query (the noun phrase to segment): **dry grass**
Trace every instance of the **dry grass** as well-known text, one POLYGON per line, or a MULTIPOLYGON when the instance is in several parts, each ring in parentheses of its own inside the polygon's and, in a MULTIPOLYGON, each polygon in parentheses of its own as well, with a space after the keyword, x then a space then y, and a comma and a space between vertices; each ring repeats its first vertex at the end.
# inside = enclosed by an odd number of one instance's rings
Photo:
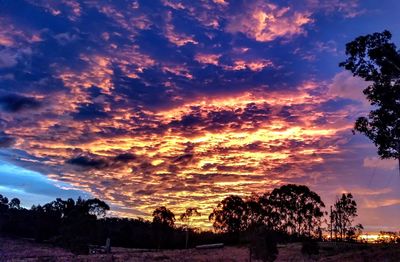
MULTIPOLYGON (((116 247, 112 249, 112 254, 104 255, 75 255, 60 248, 53 247, 49 245, 39 244, 29 240, 2 238, 0 240, 0 261, 48 261, 46 262, 57 261, 106 262, 111 261, 115 262, 124 261, 138 262, 153 261, 175 261, 179 262, 190 261, 209 261, 224 262, 249 261, 249 253, 247 248, 243 247, 227 247, 220 249, 198 250, 194 249, 180 250, 145 251, 136 249, 118 248, 116 247)), ((400 261, 400 245, 377 245, 357 248, 357 246, 351 247, 344 251, 340 251, 341 247, 332 248, 324 245, 319 256, 308 257, 301 255, 301 244, 295 243, 279 247, 279 255, 276 261, 323 261, 327 262, 338 261, 389 261, 400 261)))

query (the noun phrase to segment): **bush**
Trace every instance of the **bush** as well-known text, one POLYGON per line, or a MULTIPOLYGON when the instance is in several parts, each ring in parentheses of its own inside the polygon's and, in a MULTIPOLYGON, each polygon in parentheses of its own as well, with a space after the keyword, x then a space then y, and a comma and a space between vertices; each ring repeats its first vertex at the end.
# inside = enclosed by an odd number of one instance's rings
POLYGON ((256 232, 255 232, 251 240, 251 245, 250 250, 253 258, 260 259, 260 260, 268 262, 273 261, 277 258, 278 253, 277 242, 277 237, 275 232, 264 230, 260 230, 256 232))
POLYGON ((301 252, 305 255, 311 256, 312 255, 318 255, 319 253, 319 245, 317 241, 313 240, 309 240, 302 242, 302 247, 301 252))

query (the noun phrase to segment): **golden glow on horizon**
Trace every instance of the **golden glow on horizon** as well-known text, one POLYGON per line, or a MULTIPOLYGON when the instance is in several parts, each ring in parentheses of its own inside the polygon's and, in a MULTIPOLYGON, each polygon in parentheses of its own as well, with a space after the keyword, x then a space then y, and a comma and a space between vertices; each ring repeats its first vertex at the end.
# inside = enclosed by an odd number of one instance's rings
POLYGON ((357 237, 357 239, 360 241, 364 241, 370 243, 375 243, 388 242, 395 241, 396 239, 396 237, 392 235, 377 233, 364 233, 357 237))

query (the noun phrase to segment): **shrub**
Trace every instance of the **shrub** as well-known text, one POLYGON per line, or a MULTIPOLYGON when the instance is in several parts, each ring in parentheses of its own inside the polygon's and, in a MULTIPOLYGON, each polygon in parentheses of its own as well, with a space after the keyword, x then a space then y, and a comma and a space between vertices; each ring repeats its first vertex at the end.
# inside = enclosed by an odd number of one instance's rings
POLYGON ((260 231, 255 232, 251 240, 251 246, 250 250, 253 258, 260 259, 260 260, 268 262, 273 261, 277 258, 278 253, 277 242, 277 237, 275 232, 263 230, 258 230, 260 231))
POLYGON ((319 253, 319 246, 317 241, 313 240, 309 240, 302 242, 302 247, 301 252, 305 255, 311 256, 312 255, 318 255, 319 253))

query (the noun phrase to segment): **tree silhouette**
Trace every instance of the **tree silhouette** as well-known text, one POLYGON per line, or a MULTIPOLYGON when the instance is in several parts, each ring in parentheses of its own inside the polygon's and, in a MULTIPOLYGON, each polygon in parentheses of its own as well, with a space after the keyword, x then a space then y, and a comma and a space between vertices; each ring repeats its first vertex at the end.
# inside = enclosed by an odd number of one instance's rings
POLYGON ((214 229, 218 232, 238 232, 263 226, 270 231, 282 231, 290 234, 311 236, 313 233, 317 234, 321 224, 324 213, 322 210, 325 206, 319 195, 312 191, 307 186, 290 184, 273 190, 271 193, 267 193, 261 196, 253 195, 245 201, 238 196, 229 196, 222 200, 209 216, 209 220, 213 222, 214 229))
MULTIPOLYGON (((86 216, 105 217, 106 213, 110 208, 105 202, 100 200, 96 198, 86 200, 79 197, 76 202, 71 198, 64 200, 57 198, 56 200, 46 204, 43 207, 43 212, 57 216, 60 218, 67 218, 73 216, 86 216)), ((37 208, 42 208, 40 207, 34 207, 37 208)))
POLYGON ((270 216, 265 211, 260 201, 263 198, 255 194, 253 194, 245 201, 246 207, 246 213, 244 217, 248 220, 245 221, 247 229, 248 228, 256 228, 262 225, 266 222, 265 218, 270 216))
POLYGON ((191 207, 187 208, 185 212, 180 215, 180 220, 184 222, 188 225, 190 224, 190 218, 194 216, 201 216, 201 214, 199 213, 197 208, 196 208, 191 207))
MULTIPOLYGON (((333 222, 333 226, 336 240, 339 236, 339 240, 343 240, 349 230, 352 230, 351 226, 354 219, 357 215, 357 205, 351 193, 342 194, 341 198, 336 200, 334 205, 334 209, 332 212, 333 222)), ((358 229, 362 229, 362 224, 360 228, 358 225, 358 229)))
POLYGON ((247 207, 245 202, 239 196, 231 195, 222 200, 213 211, 209 216, 209 220, 213 222, 214 229, 218 232, 223 232, 236 233, 245 230, 247 226, 247 220, 246 215, 247 207))
POLYGON ((91 215, 93 215, 97 217, 105 217, 107 211, 111 209, 110 208, 105 202, 98 199, 99 198, 95 198, 93 199, 89 199, 85 201, 82 201, 82 205, 84 209, 84 211, 91 215))
POLYGON ((20 205, 21 203, 19 199, 17 198, 13 198, 8 204, 9 208, 14 209, 20 209, 20 205))
MULTIPOLYGON (((33 238, 37 241, 47 241, 77 253, 87 253, 90 245, 103 245, 106 239, 111 238, 114 246, 144 248, 181 248, 185 235, 189 232, 193 243, 202 244, 221 242, 232 244, 243 243, 243 240, 252 242, 253 256, 267 260, 273 260, 276 256, 278 241, 297 239, 297 236, 308 237, 312 235, 319 226, 322 214, 323 203, 318 195, 305 186, 297 185, 285 185, 261 196, 254 194, 244 200, 238 196, 228 196, 221 201, 209 216, 217 233, 209 232, 186 231, 174 226, 176 216, 164 206, 154 209, 152 222, 141 219, 112 218, 105 216, 110 207, 104 202, 98 199, 64 199, 59 198, 47 204, 34 206, 30 209, 23 208, 17 199, 8 200, 5 196, 0 195, 0 234, 29 238, 33 238)), ((344 195, 335 206, 336 227, 342 236, 352 240, 359 234, 361 226, 352 227, 351 223, 356 213, 351 195, 344 195)), ((180 215, 180 220, 186 224, 186 228, 190 227, 191 218, 200 214, 196 208, 187 208, 185 212, 180 215)))
POLYGON ((189 231, 191 219, 194 216, 200 216, 202 215, 198 212, 197 208, 190 207, 186 209, 185 212, 180 215, 180 220, 185 223, 186 235, 185 244, 185 248, 189 247, 188 246, 189 236, 189 231))
POLYGON ((155 209, 152 214, 153 218, 153 220, 152 224, 155 236, 155 238, 157 242, 157 248, 159 249, 163 246, 170 244, 168 243, 172 237, 172 231, 176 228, 174 227, 175 219, 176 221, 175 216, 172 211, 171 211, 164 206, 162 206, 155 209))
POLYGON ((175 216, 172 211, 171 211, 164 206, 163 206, 156 208, 153 212, 152 217, 153 215, 153 222, 154 224, 166 227, 172 228, 174 227, 175 219, 176 221, 175 216))
POLYGON ((278 207, 281 205, 274 200, 276 199, 270 198, 271 193, 269 192, 264 194, 258 199, 258 205, 259 203, 261 209, 260 214, 261 223, 265 225, 268 230, 277 231, 281 230, 281 215, 279 211, 279 209, 284 207, 278 207))
POLYGON ((8 209, 8 198, 0 194, 0 212, 4 211, 8 209))
POLYGON ((346 233, 346 239, 352 241, 356 240, 362 233, 364 228, 362 224, 358 224, 353 227, 349 227, 349 228, 346 233))
POLYGON ((367 136, 377 146, 379 156, 384 159, 392 158, 398 160, 400 174, 400 52, 395 45, 391 41, 392 34, 388 30, 381 33, 377 33, 361 36, 346 45, 346 50, 347 60, 338 65, 352 72, 354 76, 358 76, 371 83, 363 92, 374 108, 367 117, 362 117, 358 118, 355 124, 355 130, 367 136))
POLYGON ((291 234, 304 235, 312 236, 310 235, 317 231, 321 223, 321 220, 324 214, 322 210, 325 206, 319 195, 309 189, 308 186, 289 184, 273 190, 269 195, 266 202, 271 210, 269 213, 274 214, 278 219, 278 228, 291 234))

